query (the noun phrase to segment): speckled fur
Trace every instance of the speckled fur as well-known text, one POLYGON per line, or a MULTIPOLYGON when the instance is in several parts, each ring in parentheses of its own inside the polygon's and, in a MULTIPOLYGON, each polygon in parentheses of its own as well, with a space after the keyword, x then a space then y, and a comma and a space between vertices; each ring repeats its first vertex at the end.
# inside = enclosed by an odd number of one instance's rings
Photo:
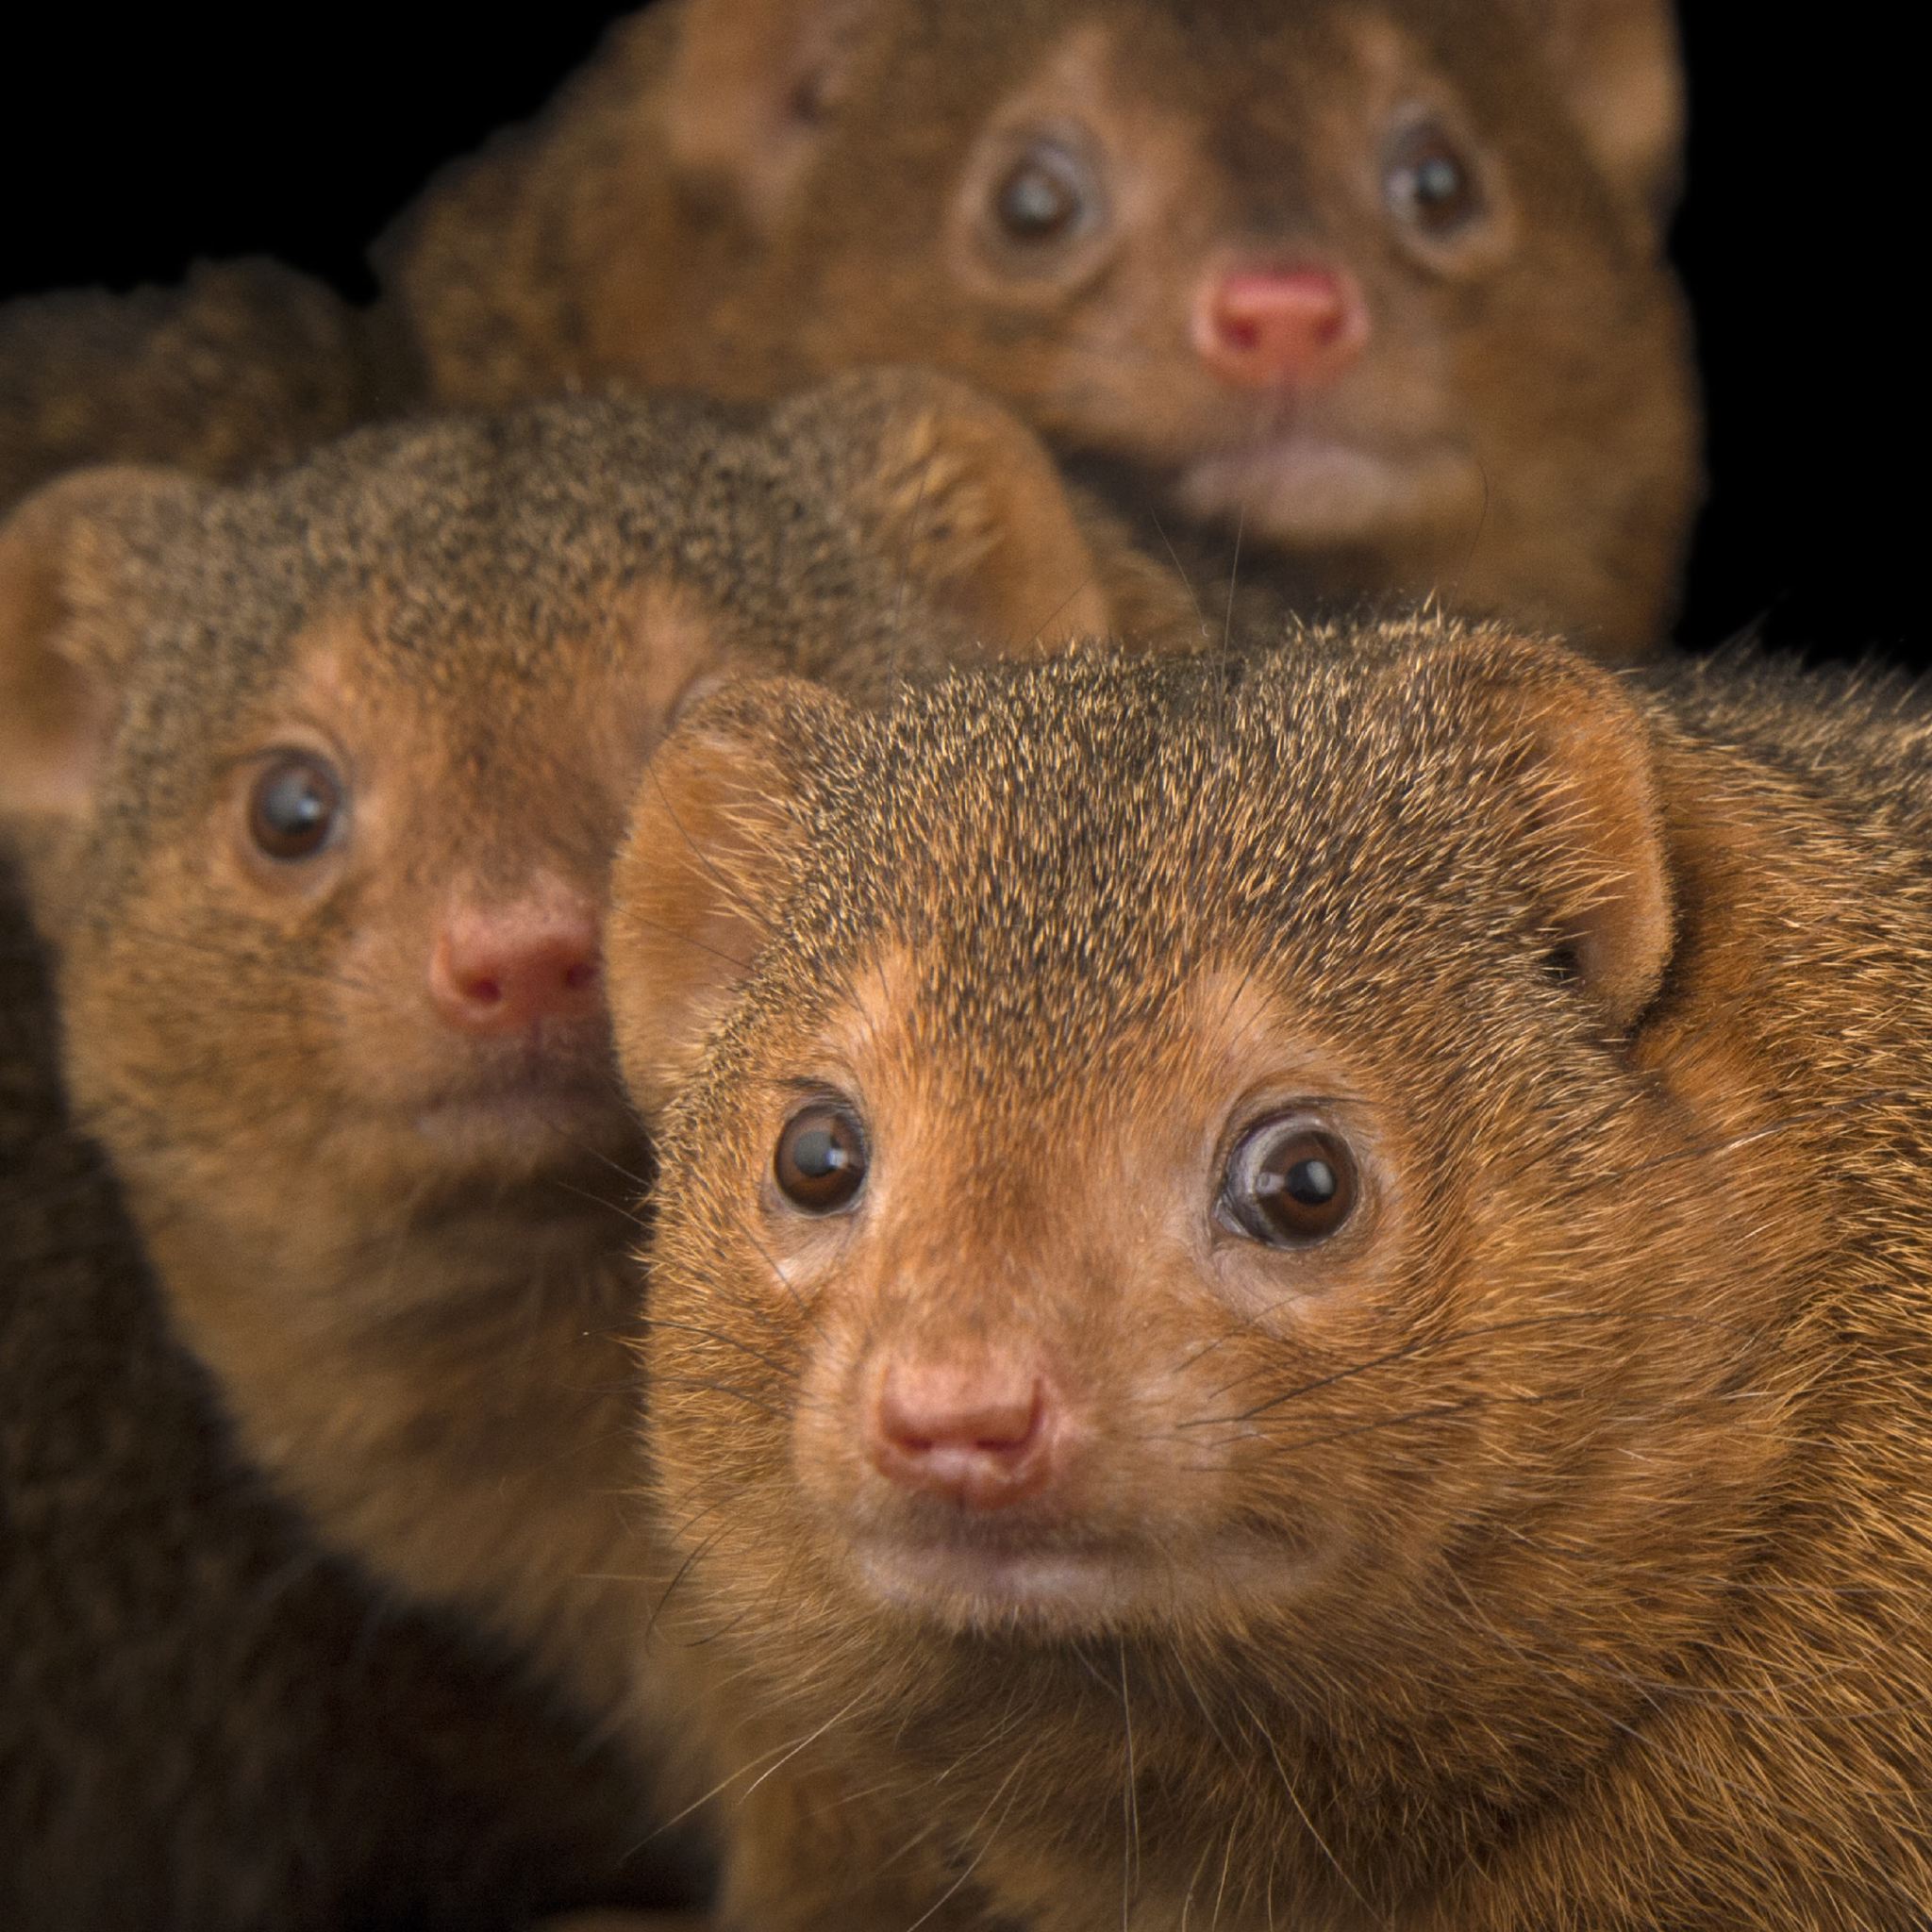
MULTIPOLYGON (((734 744, 745 784, 775 800, 727 876, 752 898, 742 989, 663 1120, 647 1369, 661 1507, 691 1560, 673 1605, 715 1657, 723 1709, 753 1708, 824 1818, 862 1789, 881 1834, 862 1873, 906 1843, 1041 1932, 1288 1925, 1351 1932, 1907 1932, 1932 1922, 1932 1649, 1923 1610, 1932 1574, 1932 709, 1923 690, 1735 661, 1620 681, 1555 649, 1421 626, 1313 640, 1246 662, 1124 663, 1106 655, 957 680, 869 717, 799 688, 728 692, 691 719, 659 765, 734 744), (1041 1336, 1099 1441, 1083 1518, 1175 1585, 1055 1627, 896 1608, 871 1590, 822 1468, 838 1466, 839 1367, 877 1335, 1041 1336), (1245 999, 1238 1078, 1313 1052, 1390 1178, 1370 1234, 1289 1307, 1241 1315, 1136 1216, 1205 1131, 1169 1118, 1191 1052, 1245 999), (858 1289, 763 1201, 774 1124, 799 1077, 856 1091, 896 1219, 824 1240, 898 1243, 858 1289), (1674 912, 1661 982, 1628 1029, 1608 1022, 1562 938, 1642 850, 1662 861, 1674 912), (1577 829, 1605 790, 1551 759, 1535 716, 1593 745, 1644 806, 1594 858, 1577 829), (1274 1593, 1217 1566, 1218 1534, 1335 1557, 1274 1593)), ((612 994, 627 1068, 653 1091, 667 995, 624 984, 627 959, 669 955, 623 913, 682 860, 641 841, 618 870, 612 994)), ((738 1921, 766 1932, 815 1857, 748 1807, 738 1921)))
POLYGON ((51 941, 76 1117, 110 1157, 181 1332, 212 1371, 243 1448, 323 1533, 406 1599, 442 1607, 509 1649, 625 1751, 639 1823, 680 1673, 638 1639, 661 1565, 632 1502, 636 1384, 622 1340, 637 1315, 628 1204, 649 1163, 598 1029, 572 1046, 582 1093, 568 1115, 466 1152, 420 1124, 442 1092, 495 1067, 430 1010, 427 970, 444 901, 463 882, 561 876, 597 908, 641 765, 687 680, 732 666, 816 673, 864 697, 986 648, 1031 649, 1033 629, 1094 592, 1050 465, 1023 430, 951 385, 891 375, 844 380, 773 411, 585 401, 364 432, 275 478, 232 491, 114 471, 57 485, 0 531, 0 694, 42 703, 62 662, 96 680, 109 710, 96 775, 71 815, 25 809, 7 828, 26 858, 34 918, 51 941), (245 782, 267 747, 324 737, 350 788, 349 828, 320 888, 250 861, 245 782), (989 587, 1008 583, 1018 633, 981 629, 989 587), (1074 555, 1039 552, 1055 509, 1074 555))

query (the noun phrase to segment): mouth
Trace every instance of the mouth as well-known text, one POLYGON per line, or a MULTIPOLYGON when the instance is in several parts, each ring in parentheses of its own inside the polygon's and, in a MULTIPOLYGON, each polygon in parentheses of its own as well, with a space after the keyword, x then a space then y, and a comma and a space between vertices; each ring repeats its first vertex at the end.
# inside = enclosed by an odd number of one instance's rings
POLYGON ((1279 1600, 1306 1589, 1318 1565, 1307 1552, 1229 1534, 1186 1549, 1164 1549, 1140 1540, 970 1535, 959 1533, 868 1534, 855 1540, 851 1551, 864 1587, 881 1606, 910 1613, 954 1633, 1020 1628, 1061 1638, 1173 1623, 1208 1594, 1224 1603, 1230 1594, 1279 1600))
POLYGON ((1382 448, 1291 425, 1265 431, 1250 441, 1200 456, 1180 469, 1175 494, 1188 514, 1202 520, 1241 523, 1249 532, 1279 541, 1338 545, 1365 539, 1389 527, 1425 525, 1452 513, 1480 492, 1480 475, 1467 457, 1441 441, 1382 448))
POLYGON ((476 1155, 527 1153, 551 1158, 564 1148, 607 1149, 635 1138, 636 1127, 608 1070, 532 1056, 502 1067, 491 1068, 435 1091, 413 1108, 412 1124, 418 1135, 448 1151, 476 1155))

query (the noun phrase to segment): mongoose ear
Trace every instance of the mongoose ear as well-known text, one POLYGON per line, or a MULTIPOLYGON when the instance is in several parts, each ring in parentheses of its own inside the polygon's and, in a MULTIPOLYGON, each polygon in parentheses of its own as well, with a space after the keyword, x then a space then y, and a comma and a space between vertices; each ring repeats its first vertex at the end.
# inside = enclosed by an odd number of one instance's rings
POLYGON ((1673 0, 1519 0, 1540 31, 1586 140, 1615 186, 1660 218, 1674 204, 1679 183, 1684 132, 1684 78, 1673 0))
POLYGON ((98 768, 119 715, 121 672, 135 642, 135 628, 115 591, 122 520, 147 507, 197 494, 197 487, 167 473, 132 468, 104 468, 73 474, 28 497, 0 526, 0 822, 67 821, 85 813, 92 802, 98 768))
POLYGON ((840 698, 801 679, 731 680, 698 700, 658 747, 644 773, 628 833, 616 863, 606 941, 607 979, 619 1058, 632 1098, 647 1117, 654 1116, 700 1060, 708 1036, 727 1011, 749 973, 794 874, 803 823, 800 759, 815 721, 850 710, 840 698))
POLYGON ((878 10, 878 0, 688 0, 664 95, 662 131, 673 165, 688 175, 727 183, 755 225, 769 225, 815 154, 823 129, 843 91, 869 18, 878 10))
POLYGON ((1115 626, 1098 557, 1076 514, 1069 491, 1044 446, 1017 417, 964 382, 917 368, 881 368, 846 373, 798 397, 774 419, 780 439, 804 436, 835 451, 841 495, 865 524, 869 540, 933 605, 960 618, 994 655, 1024 658, 1083 637, 1105 636, 1115 626))
POLYGON ((1671 862, 1650 726, 1617 675, 1559 645, 1479 635, 1451 647, 1480 693, 1477 713, 1501 743, 1516 747, 1513 774, 1526 804, 1520 829, 1534 850, 1544 916, 1565 947, 1582 985, 1619 1029, 1632 1024, 1657 994, 1672 955, 1675 927, 1671 862))

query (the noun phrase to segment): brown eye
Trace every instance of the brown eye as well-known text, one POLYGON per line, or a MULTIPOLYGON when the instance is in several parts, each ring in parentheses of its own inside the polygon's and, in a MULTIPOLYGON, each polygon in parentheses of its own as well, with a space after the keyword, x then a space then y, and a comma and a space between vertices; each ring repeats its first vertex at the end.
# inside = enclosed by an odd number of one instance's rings
POLYGON ((1001 178, 993 194, 992 210, 1004 239, 1025 247, 1067 241, 1089 226, 1097 210, 1098 196, 1091 172, 1084 161, 1066 146, 1055 142, 1038 142, 1027 149, 1001 178))
POLYGON ((808 1106, 790 1118, 781 1133, 774 1155, 774 1174, 782 1192, 797 1208, 815 1215, 834 1214, 853 1203, 862 1187, 867 1174, 867 1156, 862 1132, 855 1114, 843 1106, 821 1101, 808 1106))
POLYGON ((1242 1137, 1228 1159, 1221 1201, 1224 1216, 1238 1231, 1272 1247, 1290 1248, 1315 1244, 1336 1234, 1350 1218, 1358 1191, 1357 1170, 1348 1147, 1336 1134, 1298 1115, 1260 1123, 1242 1137))
POLYGON ((1437 120, 1424 118, 1402 130, 1391 144, 1385 168, 1384 190, 1389 206, 1399 218, 1430 237, 1448 236, 1472 222, 1482 210, 1482 196, 1472 163, 1437 120))
POLYGON ((249 832, 259 851, 279 861, 300 861, 316 856, 328 845, 343 808, 343 792, 340 778, 325 758, 304 752, 288 751, 274 755, 256 780, 249 801, 249 832))

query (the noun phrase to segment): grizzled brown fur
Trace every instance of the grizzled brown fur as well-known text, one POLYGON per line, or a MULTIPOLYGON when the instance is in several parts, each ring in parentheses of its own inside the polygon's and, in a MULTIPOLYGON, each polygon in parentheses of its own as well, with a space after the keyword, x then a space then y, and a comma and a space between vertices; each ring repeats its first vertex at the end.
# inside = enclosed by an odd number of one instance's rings
POLYGON ((659 1503, 689 1564, 666 1611, 701 1641, 743 1770, 735 1924, 901 1924, 952 1884, 1041 1932, 1298 1925, 1336 1932, 1908 1932, 1932 1915, 1932 1652, 1923 1609, 1932 1580, 1932 711, 1922 690, 1733 662, 1623 681, 1553 647, 1422 625, 1310 639, 1246 662, 1072 660, 957 679, 871 717, 803 686, 746 687, 696 710, 660 755, 616 884, 611 993, 626 1071, 662 1118, 647 1374, 659 1503), (906 1361, 961 1375, 991 1360, 1036 1364, 1057 1427, 1051 1485, 997 1510, 893 1486, 868 1436, 881 1376, 906 1361), (1247 1124, 1286 1108, 1352 1150, 1358 1203, 1330 1239, 1295 1248, 1244 1238, 1226 1209, 1247 1124), (863 1189, 842 1214, 788 1210, 773 1148, 802 1100, 849 1106, 868 1148, 863 1189), (863 1791, 876 1842, 829 1864, 808 1836, 863 1791), (905 1846, 928 1863, 883 1907, 870 1889, 905 1846))
POLYGON ((57 475, 87 464, 112 461, 164 463, 221 482, 274 466, 360 424, 402 410, 417 385, 408 352, 382 321, 350 308, 325 286, 270 261, 202 265, 177 289, 142 289, 125 295, 86 290, 21 299, 0 307, 0 510, 57 475))
POLYGON ((221 491, 146 472, 87 472, 33 497, 0 532, 0 819, 25 857, 34 918, 51 942, 77 1117, 109 1155, 181 1329, 213 1372, 245 1449, 324 1533, 408 1596, 449 1607, 515 1651, 646 1760, 661 1704, 679 1693, 637 1639, 658 1565, 634 1506, 635 1374, 620 1339, 635 1318, 629 1198, 648 1168, 594 998, 545 1016, 526 1034, 461 1031, 437 1004, 437 962, 461 920, 536 917, 561 904, 594 929, 641 764, 692 685, 730 666, 810 672, 878 698, 901 676, 1109 616, 1051 465, 1024 430, 953 383, 892 374, 841 379, 771 412, 589 401, 363 433, 264 483, 221 491), (250 841, 255 786, 290 745, 333 769, 343 799, 331 837, 299 865, 275 861, 250 841))
POLYGON ((763 396, 852 362, 918 360, 950 370, 1007 400, 1134 507, 1156 555, 1181 519, 1202 526, 1180 543, 1201 563, 1239 534, 1249 570, 1283 568, 1304 595, 1439 591, 1455 604, 1565 628, 1600 655, 1638 656, 1661 645, 1698 483, 1696 414, 1682 308, 1662 248, 1681 132, 1674 20, 1663 0, 1386 0, 1283 7, 1242 0, 1034 0, 991 8, 931 0, 673 0, 625 24, 545 118, 438 184, 387 245, 386 271, 440 396, 467 403, 624 381, 763 396), (1312 270, 1350 277, 1364 301, 1366 339, 1345 370, 1284 386, 1221 379, 1202 348, 1200 297, 1224 274, 1312 270), (1019 246, 989 214, 1008 169, 1039 142, 1086 187, 1062 243, 1019 246), (1403 142, 1419 125, 1463 168, 1470 197, 1449 223, 1421 229, 1390 203, 1403 142))
POLYGON ((635 1781, 573 1715, 443 1622, 404 1607, 359 1571, 324 1553, 233 1453, 212 1392, 167 1323, 110 1174, 65 1118, 50 990, 10 872, 0 867, 0 1923, 57 1932, 102 1932, 130 1926, 184 1932, 521 1927, 541 1908, 648 1896, 663 1860, 637 1857, 635 1781))

